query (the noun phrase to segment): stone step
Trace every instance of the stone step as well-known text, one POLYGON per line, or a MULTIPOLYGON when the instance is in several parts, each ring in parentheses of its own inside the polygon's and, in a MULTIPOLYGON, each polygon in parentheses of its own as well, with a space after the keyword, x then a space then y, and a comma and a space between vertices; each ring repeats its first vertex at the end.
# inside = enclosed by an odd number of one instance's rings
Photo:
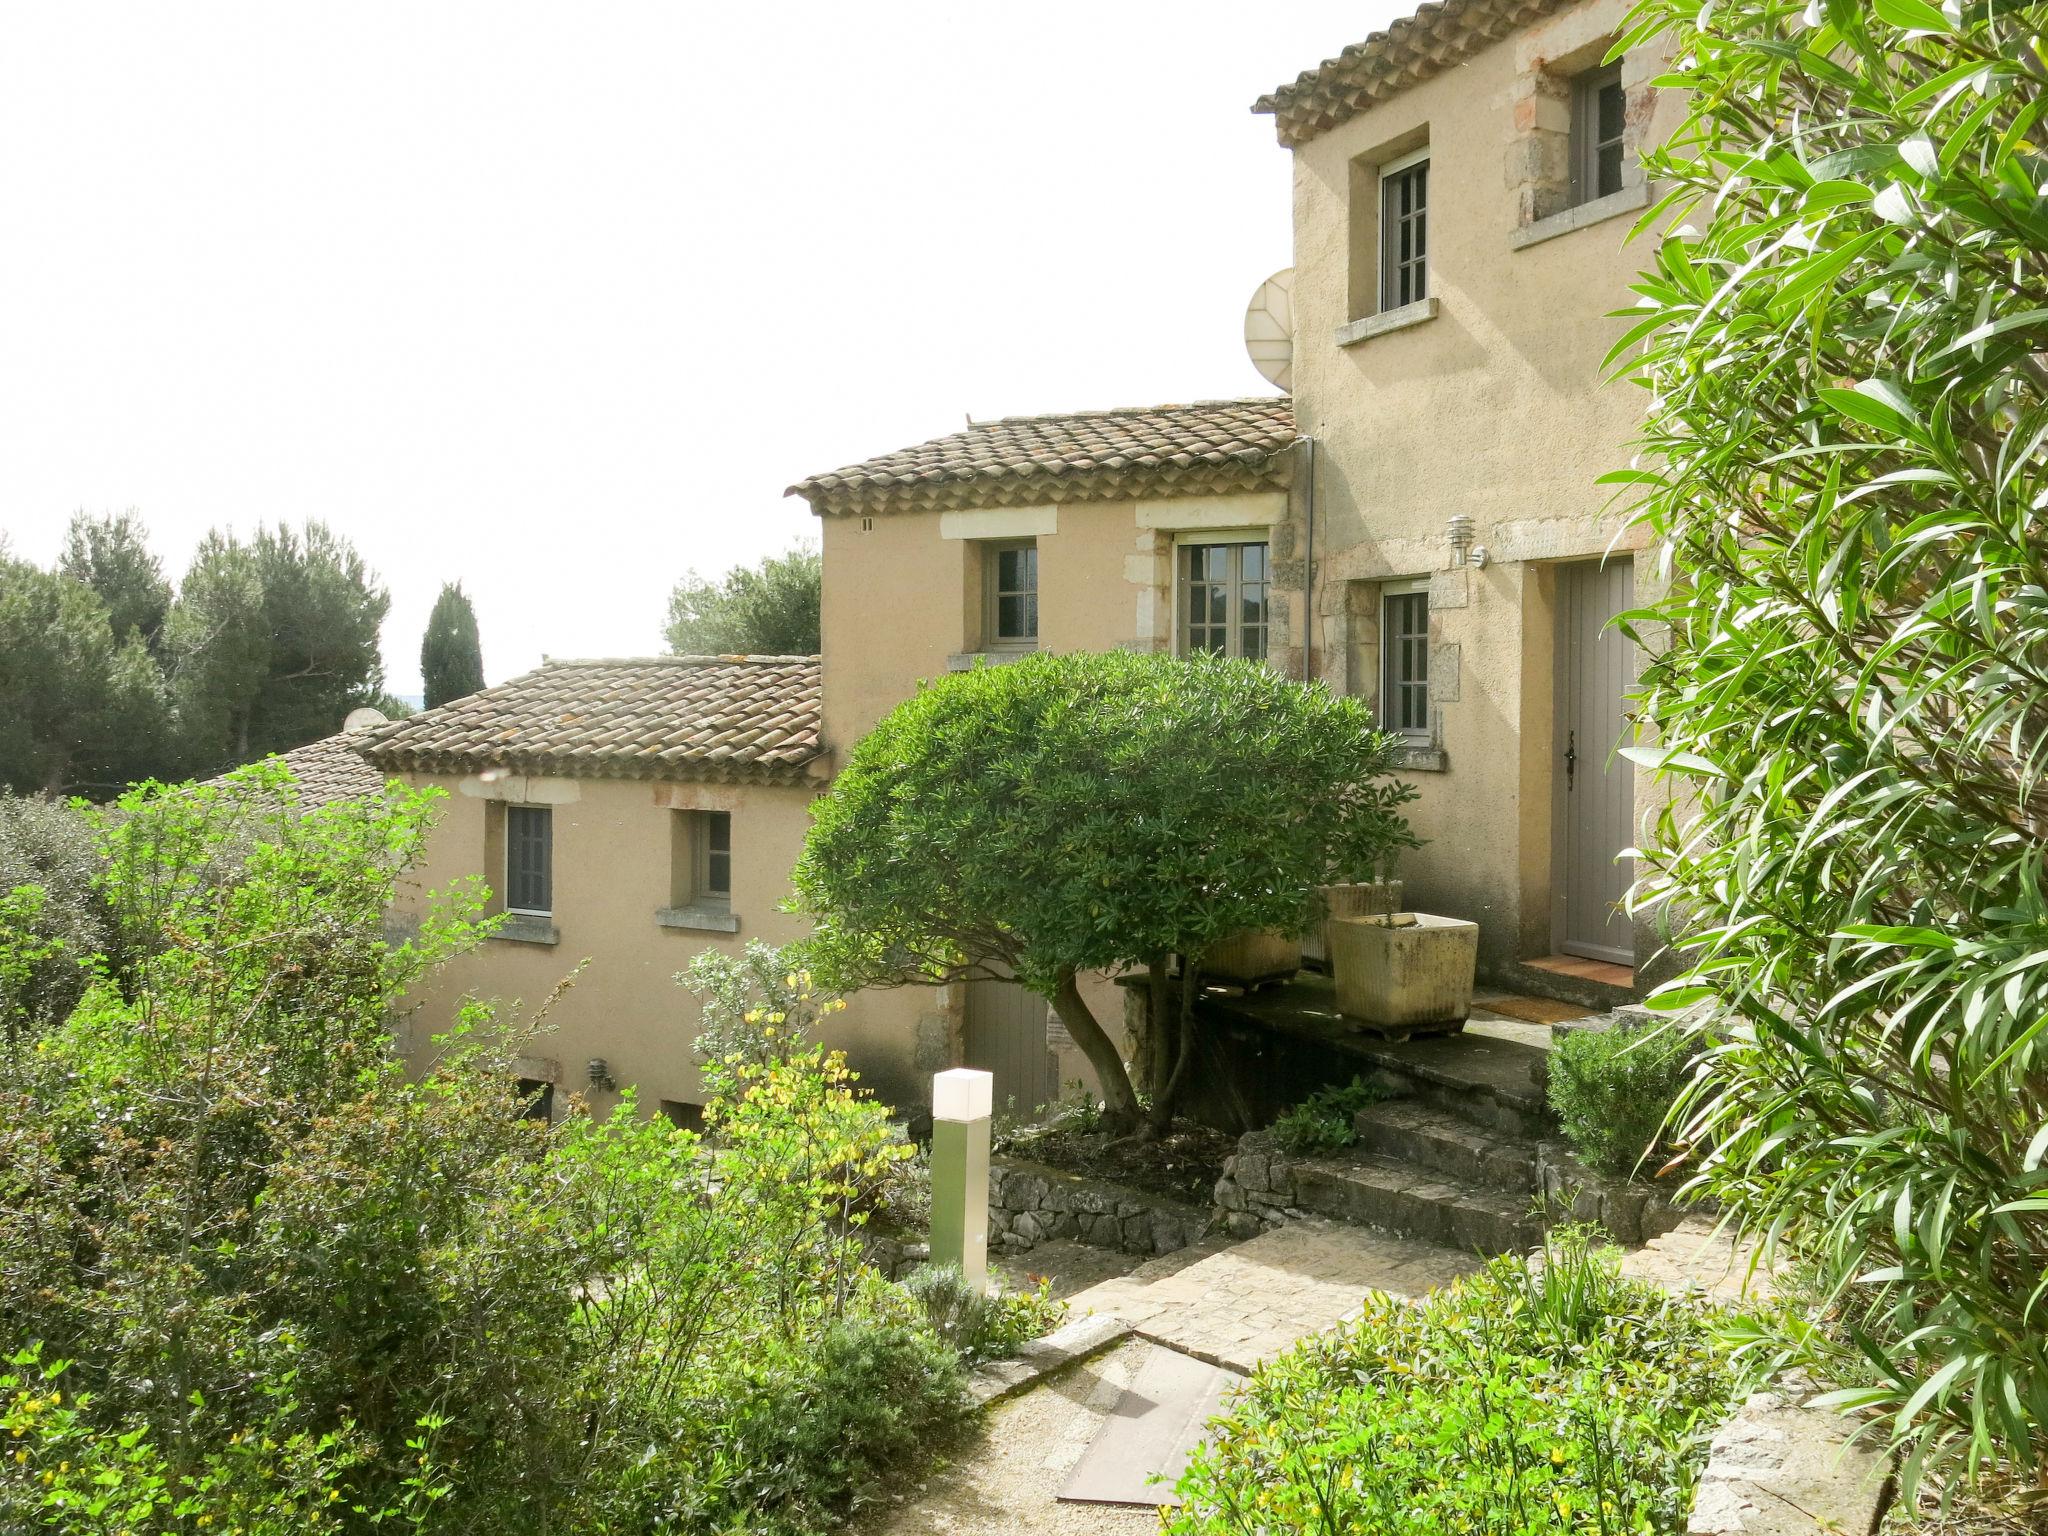
POLYGON ((1353 1122, 1360 1152, 1376 1155, 1482 1188, 1512 1195, 1531 1196, 1541 1187, 1537 1148, 1533 1142, 1484 1127, 1413 1099, 1394 1099, 1375 1104, 1357 1112, 1353 1122))
POLYGON ((1548 1052, 1535 1045, 1467 1031, 1453 1036, 1395 1042, 1357 1042, 1352 1049, 1375 1069, 1375 1074, 1414 1101, 1493 1132, 1511 1137, 1539 1139, 1555 1134, 1556 1124, 1546 1093, 1548 1052))
POLYGON ((1297 1162, 1291 1168, 1295 1204, 1299 1209, 1354 1225, 1375 1228, 1467 1253, 1497 1254, 1529 1248, 1541 1242, 1544 1225, 1531 1209, 1531 1197, 1490 1190, 1394 1159, 1369 1153, 1297 1162))

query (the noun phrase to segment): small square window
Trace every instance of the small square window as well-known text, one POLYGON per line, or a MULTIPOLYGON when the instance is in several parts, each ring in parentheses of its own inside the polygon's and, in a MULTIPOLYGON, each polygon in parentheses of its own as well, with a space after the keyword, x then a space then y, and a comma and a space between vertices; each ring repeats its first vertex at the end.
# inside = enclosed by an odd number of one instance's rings
POLYGON ((985 629, 989 649, 1032 649, 1038 642, 1038 553, 1035 540, 986 545, 984 553, 985 629))
POLYGON ((1426 149, 1380 168, 1380 220, 1381 254, 1380 310, 1390 311, 1427 298, 1428 208, 1429 155, 1426 149))
POLYGON ((658 1104, 662 1115, 675 1129, 697 1133, 702 1131, 704 1126, 704 1113, 702 1105, 690 1102, 661 1099, 658 1104))
POLYGON ((505 905, 507 912, 540 916, 552 914, 552 829, 550 808, 514 805, 506 808, 506 842, 505 905))
POLYGON ((1622 191, 1623 181, 1626 100, 1618 64, 1586 72, 1573 80, 1573 113, 1571 135, 1571 200, 1574 206, 1622 191))
POLYGON ((1406 582, 1383 587, 1380 634, 1382 686, 1380 704, 1381 729, 1425 740, 1431 735, 1428 676, 1429 662, 1429 623, 1427 584, 1406 582))
POLYGON ((545 1081, 521 1078, 516 1081, 516 1091, 521 1107, 521 1117, 550 1123, 553 1118, 553 1084, 545 1081))

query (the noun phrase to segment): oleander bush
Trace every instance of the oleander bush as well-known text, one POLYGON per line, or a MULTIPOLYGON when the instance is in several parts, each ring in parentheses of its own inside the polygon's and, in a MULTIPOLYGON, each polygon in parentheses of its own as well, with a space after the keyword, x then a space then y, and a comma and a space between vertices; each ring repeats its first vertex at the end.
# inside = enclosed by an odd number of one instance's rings
POLYGON ((1848 1384, 1839 1400, 1902 1450, 1908 1484, 1928 1468, 2041 1482, 2048 1451, 2048 886, 2041 841, 2048 816, 2048 264, 2048 5, 2038 0, 1644 0, 1624 40, 1671 51, 1661 88, 1687 91, 1688 117, 1645 168, 1670 194, 1644 221, 1661 230, 1615 358, 1649 390, 1638 462, 1617 475, 1667 559, 1669 595, 1631 619, 1649 656, 1639 695, 1646 742, 1631 755, 1665 772, 1674 800, 1647 836, 1638 906, 1661 906, 1692 969, 1663 1000, 1699 1012, 1706 1070, 1684 1105, 1679 1139, 1704 1146, 1701 1183, 1754 1230, 1784 1238, 1821 1275, 1834 1328, 1798 1334, 1792 1354, 1848 1384))
MULTIPOLYGON (((433 796, 394 788, 381 802, 304 810, 275 766, 244 770, 231 786, 132 795, 100 828, 103 894, 147 940, 124 975, 88 963, 79 1002, 53 1027, 6 1032, 0 1070, 0 1530, 74 1533, 355 1532, 394 1526, 426 1532, 798 1532, 838 1522, 898 1466, 926 1458, 963 1413, 961 1360, 909 1294, 864 1264, 859 1233, 887 1172, 910 1153, 837 1056, 809 1046, 731 1063, 701 1139, 624 1105, 604 1118, 577 1111, 553 1127, 523 1117, 511 1063, 526 1037, 469 1004, 442 1037, 433 1068, 411 1080, 394 1059, 390 1034, 414 982, 476 938, 479 891, 458 889, 432 905, 412 938, 394 943, 383 924, 395 883, 417 858, 433 796)), ((0 925, 0 957, 26 941, 0 925)))
POLYGON ((1653 1176, 1675 1151, 1670 1139, 1671 1113, 1686 1083, 1695 1046, 1688 1036, 1660 1026, 1631 1026, 1618 1023, 1608 1030, 1569 1030, 1558 1033, 1548 1058, 1547 1097, 1574 1152, 1587 1166, 1614 1176, 1653 1176))
POLYGON ((1542 1261, 1507 1256, 1415 1303, 1374 1293, 1347 1331, 1312 1337, 1256 1371, 1226 1406, 1177 1487, 1185 1502, 1164 1521, 1174 1536, 1350 1536, 1440 1536, 1444 1532, 1583 1533, 1683 1533, 1708 1432, 1731 1408, 1737 1388, 1711 1312, 1691 1299, 1619 1275, 1619 1254, 1598 1248, 1586 1229, 1559 1229, 1542 1261))

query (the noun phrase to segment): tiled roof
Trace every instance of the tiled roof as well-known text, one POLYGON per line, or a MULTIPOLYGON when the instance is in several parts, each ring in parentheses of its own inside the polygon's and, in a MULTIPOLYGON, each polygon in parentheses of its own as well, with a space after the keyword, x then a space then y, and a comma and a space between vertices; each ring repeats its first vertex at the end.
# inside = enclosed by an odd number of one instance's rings
POLYGON ((1142 495, 1223 493, 1287 483, 1286 449, 1298 438, 1290 398, 1265 398, 1010 418, 973 423, 966 430, 802 480, 788 489, 823 514, 839 514, 1025 505, 1049 502, 1120 499, 1142 495))
POLYGON ((724 656, 552 661, 504 684, 361 733, 361 751, 370 762, 387 771, 467 773, 492 768, 573 776, 798 783, 805 779, 805 765, 818 756, 821 694, 819 658, 790 656, 724 656))
POLYGON ((1274 114, 1280 142, 1289 147, 1300 145, 1405 89, 1465 60, 1487 45, 1557 8, 1564 0, 1424 0, 1415 11, 1256 101, 1253 112, 1274 114))
MULTIPOLYGON (((373 797, 382 793, 387 777, 365 761, 356 748, 365 740, 363 731, 333 734, 276 756, 290 771, 296 784, 301 809, 309 810, 346 800, 373 797)), ((212 786, 226 783, 226 775, 207 781, 212 786)))

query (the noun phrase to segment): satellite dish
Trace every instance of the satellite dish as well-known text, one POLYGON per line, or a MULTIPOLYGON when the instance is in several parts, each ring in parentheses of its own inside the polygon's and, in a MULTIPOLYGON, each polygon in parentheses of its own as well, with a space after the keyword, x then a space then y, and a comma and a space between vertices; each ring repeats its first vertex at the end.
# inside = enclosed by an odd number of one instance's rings
POLYGON ((370 706, 361 706, 349 712, 343 723, 342 730, 344 734, 354 733, 381 724, 388 723, 388 718, 382 711, 370 706))
POLYGON ((1246 348, 1253 364, 1264 377, 1284 392, 1291 392, 1291 375, 1293 332, 1291 296, 1294 269, 1288 268, 1276 273, 1259 286, 1246 311, 1244 330, 1246 348))

